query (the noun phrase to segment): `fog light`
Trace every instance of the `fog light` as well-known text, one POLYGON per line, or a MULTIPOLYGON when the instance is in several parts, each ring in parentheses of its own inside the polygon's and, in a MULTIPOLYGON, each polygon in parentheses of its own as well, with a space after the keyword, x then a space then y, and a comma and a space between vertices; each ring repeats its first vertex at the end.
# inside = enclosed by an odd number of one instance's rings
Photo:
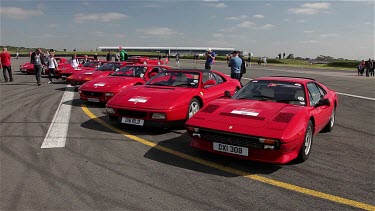
POLYGON ((114 96, 114 94, 112 93, 105 93, 105 96, 114 96))
POLYGON ((153 113, 152 115, 152 119, 166 119, 166 114, 162 113, 153 113))
POLYGON ((271 149, 271 150, 275 149, 275 146, 271 145, 264 145, 264 149, 271 149))
POLYGON ((113 108, 106 107, 106 110, 108 114, 115 114, 115 112, 113 108))

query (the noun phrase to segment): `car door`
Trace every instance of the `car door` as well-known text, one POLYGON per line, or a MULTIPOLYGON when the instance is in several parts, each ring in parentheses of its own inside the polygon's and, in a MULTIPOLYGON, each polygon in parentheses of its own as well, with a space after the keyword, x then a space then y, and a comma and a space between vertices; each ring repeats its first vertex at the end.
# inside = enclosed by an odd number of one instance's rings
POLYGON ((224 96, 225 88, 223 80, 220 76, 211 72, 203 72, 202 75, 202 85, 200 93, 202 97, 205 102, 205 104, 210 101, 224 96), (211 85, 209 86, 203 87, 203 84, 209 80, 213 80, 215 81, 215 85, 211 85))
POLYGON ((316 106, 320 99, 323 99, 325 93, 320 90, 317 84, 313 82, 309 82, 311 83, 307 83, 307 87, 310 100, 311 113, 315 120, 315 131, 319 131, 328 123, 329 119, 329 114, 330 107, 328 106, 320 106, 316 107, 316 106))

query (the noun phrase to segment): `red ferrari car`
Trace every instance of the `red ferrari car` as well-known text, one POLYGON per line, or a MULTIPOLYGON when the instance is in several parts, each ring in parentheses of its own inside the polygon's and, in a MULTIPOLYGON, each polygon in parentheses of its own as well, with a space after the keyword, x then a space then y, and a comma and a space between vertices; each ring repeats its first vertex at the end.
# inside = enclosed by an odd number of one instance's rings
POLYGON ((218 98, 223 97, 225 90, 229 90, 233 93, 241 87, 239 81, 232 79, 224 74, 216 71, 204 70, 196 70, 186 69, 182 70, 174 69, 163 71, 154 77, 144 85, 128 87, 108 101, 106 108, 109 119, 123 123, 144 126, 167 128, 184 123, 187 119, 192 117, 199 109, 212 100, 218 98))
MULTIPOLYGON (((61 72, 66 70, 70 70, 73 69, 71 65, 71 61, 72 59, 70 58, 63 63, 59 64, 59 66, 55 73, 57 77, 62 77, 61 72)), ((83 63, 84 57, 82 56, 78 56, 76 57, 79 63, 79 68, 83 67, 83 63)), ((87 59, 88 61, 92 61, 95 59, 92 57, 88 57, 87 59)), ((49 70, 47 68, 46 70, 46 74, 48 74, 49 70)))
POLYGON ((162 65, 164 64, 163 61, 159 60, 156 58, 151 58, 144 56, 131 56, 133 57, 129 57, 128 61, 133 62, 136 64, 143 64, 158 65, 162 65))
POLYGON ((133 63, 125 62, 108 62, 93 71, 78 71, 71 75, 67 78, 67 82, 71 84, 72 86, 85 84, 84 83, 98 77, 108 76, 126 65, 132 64, 133 63))
MULTIPOLYGON (((20 72, 26 73, 28 74, 32 74, 36 73, 34 71, 34 65, 28 62, 29 63, 26 63, 22 65, 20 65, 20 72)), ((57 62, 59 66, 60 65, 64 64, 67 60, 66 58, 56 57, 55 58, 57 62)), ((42 73, 43 75, 48 73, 47 67, 44 65, 43 64, 42 73)))
POLYGON ((128 86, 141 85, 149 80, 160 72, 161 72, 171 68, 166 66, 144 65, 139 64, 135 65, 126 66, 120 69, 113 73, 109 76, 105 77, 100 77, 92 80, 82 85, 79 89, 80 99, 84 101, 96 102, 100 102, 105 103, 115 95, 128 86))
POLYGON ((218 154, 256 161, 283 164, 296 159, 301 162, 307 160, 310 154, 314 136, 323 130, 331 132, 335 123, 335 117, 338 100, 336 93, 314 79, 290 77, 263 77, 252 80, 240 90, 230 99, 221 99, 213 101, 186 122, 186 128, 192 139, 191 146, 203 150, 218 154))
POLYGON ((62 79, 64 80, 74 73, 78 71, 93 71, 98 68, 102 65, 108 62, 106 61, 91 61, 84 63, 82 66, 77 69, 75 69, 71 67, 64 69, 59 73, 62 79))

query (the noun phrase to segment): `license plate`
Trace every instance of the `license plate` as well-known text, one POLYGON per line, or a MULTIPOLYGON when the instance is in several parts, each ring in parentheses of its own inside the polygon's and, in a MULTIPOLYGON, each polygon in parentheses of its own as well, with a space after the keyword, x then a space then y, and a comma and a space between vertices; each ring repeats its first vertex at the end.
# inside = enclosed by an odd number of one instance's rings
POLYGON ((236 146, 230 145, 219 143, 213 142, 213 150, 218 151, 224 152, 228 153, 233 154, 244 156, 248 156, 248 148, 236 146))
POLYGON ((95 98, 88 98, 86 99, 90 102, 100 102, 99 99, 95 98))
POLYGON ((65 75, 60 76, 64 79, 66 79, 68 77, 65 75))
POLYGON ((122 117, 122 119, 121 123, 130 124, 134 125, 143 126, 144 124, 144 120, 130 118, 124 117, 122 117))

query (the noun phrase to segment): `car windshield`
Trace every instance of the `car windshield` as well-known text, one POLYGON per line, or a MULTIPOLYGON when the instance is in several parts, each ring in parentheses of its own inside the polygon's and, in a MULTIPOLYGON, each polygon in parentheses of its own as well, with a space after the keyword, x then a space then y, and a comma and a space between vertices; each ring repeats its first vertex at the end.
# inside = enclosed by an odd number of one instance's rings
POLYGON ((240 100, 244 99, 266 101, 272 101, 276 102, 292 104, 301 105, 306 105, 304 87, 302 84, 298 83, 282 81, 258 80, 253 80, 246 85, 231 98, 240 100))
POLYGON ((101 65, 100 64, 100 63, 96 61, 94 62, 87 62, 83 64, 83 67, 90 67, 95 68, 101 65))
POLYGON ((120 63, 108 63, 104 64, 95 70, 98 71, 109 71, 118 69, 121 65, 120 63))
POLYGON ((146 83, 147 85, 164 86, 182 87, 191 88, 198 88, 199 83, 200 79, 200 74, 199 72, 187 71, 163 71, 150 80, 150 81, 146 83))
POLYGON ((110 75, 114 76, 118 76, 133 77, 144 77, 145 74, 147 70, 147 67, 143 66, 125 66, 125 67, 118 70, 112 74, 110 75))

